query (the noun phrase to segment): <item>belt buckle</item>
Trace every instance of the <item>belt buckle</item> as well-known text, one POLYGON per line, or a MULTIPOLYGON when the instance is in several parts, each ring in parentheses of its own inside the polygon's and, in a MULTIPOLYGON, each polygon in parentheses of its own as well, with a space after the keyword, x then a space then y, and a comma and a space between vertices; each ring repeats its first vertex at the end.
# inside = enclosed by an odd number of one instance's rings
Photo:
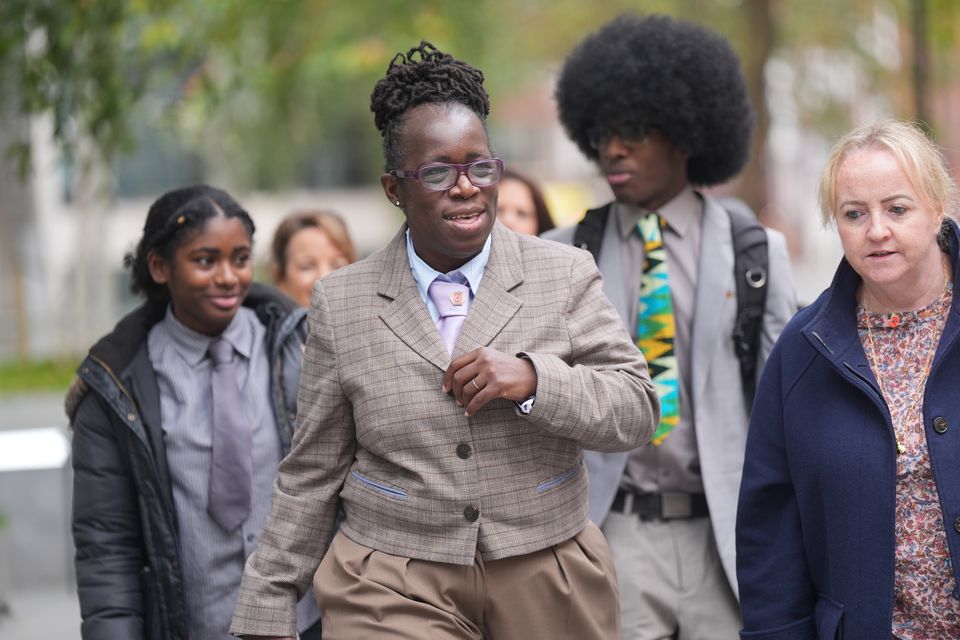
POLYGON ((622 513, 629 515, 635 513, 633 512, 634 500, 635 497, 633 491, 624 491, 624 496, 622 508, 622 513))
POLYGON ((665 492, 661 494, 661 518, 666 519, 687 518, 691 517, 692 511, 692 502, 691 495, 687 493, 675 492, 665 492))

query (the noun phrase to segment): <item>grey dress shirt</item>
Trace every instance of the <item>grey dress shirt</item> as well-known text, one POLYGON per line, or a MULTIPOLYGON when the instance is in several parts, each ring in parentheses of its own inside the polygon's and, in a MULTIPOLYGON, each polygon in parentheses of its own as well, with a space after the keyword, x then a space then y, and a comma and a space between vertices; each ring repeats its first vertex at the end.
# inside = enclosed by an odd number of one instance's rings
POLYGON ((238 383, 245 401, 244 407, 253 425, 253 480, 250 516, 237 530, 225 531, 207 513, 212 436, 211 378, 212 366, 207 350, 212 338, 193 331, 181 323, 169 309, 165 318, 152 328, 148 336, 149 358, 156 372, 160 391, 162 426, 179 529, 186 598, 192 637, 204 640, 233 638, 228 633, 247 556, 253 551, 270 510, 272 486, 281 457, 281 442, 270 403, 270 375, 264 328, 252 310, 242 307, 222 335, 233 345, 239 357, 238 383))
MULTIPOLYGON (((624 472, 624 486, 643 492, 667 492, 702 493, 703 487, 696 438, 692 396, 692 335, 703 216, 703 202, 689 186, 657 211, 666 223, 663 235, 676 329, 674 349, 679 369, 679 423, 660 446, 647 445, 632 452, 624 472)), ((644 258, 643 241, 637 231, 637 223, 647 210, 617 202, 612 205, 623 241, 623 263, 626 283, 633 294, 630 331, 632 338, 637 339, 636 317, 640 291, 644 258)))

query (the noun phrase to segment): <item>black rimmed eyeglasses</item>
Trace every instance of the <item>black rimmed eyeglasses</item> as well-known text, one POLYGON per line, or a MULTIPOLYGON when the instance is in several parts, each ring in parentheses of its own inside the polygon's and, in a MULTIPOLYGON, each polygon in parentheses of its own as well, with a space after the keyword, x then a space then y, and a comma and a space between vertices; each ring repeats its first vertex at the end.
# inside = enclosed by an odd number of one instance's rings
POLYGON ((595 126, 587 130, 587 136, 590 147, 595 150, 605 147, 615 136, 625 145, 629 147, 634 147, 643 144, 647 139, 650 133, 651 128, 641 125, 632 125, 606 126, 595 126))
POLYGON ((398 178, 406 178, 418 180, 424 188, 434 191, 445 191, 453 187, 459 179, 460 175, 465 174, 470 182, 476 187, 487 187, 498 183, 502 175, 504 167, 503 161, 497 157, 478 160, 464 164, 442 163, 429 163, 421 165, 416 171, 392 170, 388 173, 398 178))

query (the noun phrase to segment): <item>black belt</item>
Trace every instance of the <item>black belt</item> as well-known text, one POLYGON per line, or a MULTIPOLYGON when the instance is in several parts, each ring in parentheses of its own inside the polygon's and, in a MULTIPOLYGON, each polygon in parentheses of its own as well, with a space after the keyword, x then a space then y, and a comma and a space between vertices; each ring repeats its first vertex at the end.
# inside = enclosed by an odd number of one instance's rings
POLYGON ((709 515, 705 494, 692 494, 675 492, 653 493, 636 493, 620 488, 617 493, 612 505, 611 510, 626 514, 637 514, 641 520, 652 520, 657 519, 666 520, 705 517, 709 515))

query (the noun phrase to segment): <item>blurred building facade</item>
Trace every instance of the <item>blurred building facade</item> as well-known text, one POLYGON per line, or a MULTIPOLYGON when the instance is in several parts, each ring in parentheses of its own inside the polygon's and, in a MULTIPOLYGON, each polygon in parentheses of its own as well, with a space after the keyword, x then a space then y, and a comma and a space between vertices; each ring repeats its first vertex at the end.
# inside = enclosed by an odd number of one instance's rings
MULTIPOLYGON (((300 209, 325 208, 342 213, 362 257, 387 242, 402 222, 401 214, 385 200, 376 179, 380 166, 369 167, 369 185, 301 188, 270 193, 231 189, 229 171, 180 149, 167 135, 146 131, 134 153, 109 167, 79 160, 67 164, 52 143, 50 119, 20 117, 8 110, 0 114, 0 148, 25 136, 32 142, 34 171, 24 183, 6 158, 0 162, 0 361, 80 353, 137 302, 127 291, 128 278, 122 267, 123 254, 133 249, 150 203, 165 190, 203 180, 228 189, 251 213, 258 227, 255 244, 256 261, 263 267, 274 227, 284 215, 300 209)), ((815 133, 808 118, 812 102, 837 105, 838 121, 857 124, 899 111, 893 94, 877 94, 864 80, 857 60, 813 47, 803 57, 772 56, 765 65, 765 88, 770 120, 766 149, 756 161, 765 163, 768 201, 758 213, 763 222, 784 232, 789 242, 800 303, 810 303, 829 282, 842 251, 834 230, 821 228, 816 202, 818 178, 833 138, 848 126, 836 126, 832 134, 815 133)), ((542 183, 558 225, 571 224, 588 208, 610 200, 609 188, 559 127, 552 95, 553 73, 546 70, 541 81, 527 84, 508 96, 494 96, 489 126, 495 153, 542 183)), ((960 81, 954 80, 929 98, 938 126, 933 132, 955 167, 960 166, 960 81)), ((317 150, 317 170, 336 162, 337 146, 317 150)), ((896 71, 906 64, 885 48, 876 54, 896 71)), ((737 195, 737 181, 714 190, 723 195, 737 195)), ((304 181, 315 185, 336 182, 334 174, 304 181)))
MULTIPOLYGON (((39 358, 79 354, 138 302, 127 290, 129 279, 122 265, 124 253, 133 250, 150 204, 162 191, 205 179, 200 173, 175 170, 190 158, 170 151, 154 155, 152 147, 140 147, 121 171, 109 171, 101 166, 86 167, 83 173, 65 164, 50 140, 50 124, 42 117, 30 122, 34 169, 26 183, 18 183, 11 171, 5 170, 0 206, 23 219, 18 240, 2 246, 16 245, 17 260, 4 259, 6 276, 0 285, 0 361, 21 357, 39 358), (6 269, 15 262, 20 271, 6 269)), ((549 82, 545 82, 492 108, 497 117, 490 125, 496 153, 542 182, 558 225, 575 223, 585 209, 610 200, 610 190, 558 126, 549 82)), ((829 143, 801 131, 798 123, 779 116, 774 118, 767 162, 772 195, 769 220, 789 235, 802 300, 809 301, 825 285, 840 253, 832 233, 819 230, 815 205, 815 183, 829 143)), ((330 208, 344 215, 361 257, 389 241, 403 219, 385 200, 378 184, 348 188, 300 189, 274 193, 236 191, 221 183, 214 183, 227 189, 250 211, 256 223, 255 260, 264 267, 272 233, 281 218, 292 211, 310 208, 330 208)), ((734 185, 719 189, 724 194, 736 193, 734 185)))

